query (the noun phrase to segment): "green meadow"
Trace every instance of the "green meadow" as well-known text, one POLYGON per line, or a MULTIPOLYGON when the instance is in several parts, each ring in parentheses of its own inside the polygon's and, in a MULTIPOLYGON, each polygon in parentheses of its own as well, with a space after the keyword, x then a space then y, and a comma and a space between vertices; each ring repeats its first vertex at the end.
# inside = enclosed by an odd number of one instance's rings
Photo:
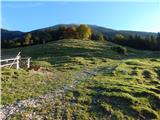
POLYGON ((68 85, 72 86, 77 81, 79 82, 68 90, 60 97, 55 98, 54 100, 48 99, 39 106, 35 107, 33 106, 25 108, 21 113, 16 113, 11 116, 10 119, 26 119, 31 113, 35 113, 34 118, 39 115, 44 119, 55 119, 99 120, 104 119, 115 120, 125 120, 140 119, 145 120, 156 119, 160 119, 160 52, 144 51, 137 50, 130 48, 103 41, 99 42, 89 40, 65 39, 55 42, 50 42, 44 45, 37 45, 8 49, 2 49, 2 56, 7 55, 16 54, 20 51, 22 51, 22 56, 27 56, 32 57, 31 65, 30 69, 22 69, 17 70, 15 69, 3 68, 1 71, 1 82, 2 90, 1 99, 2 105, 10 105, 22 100, 32 98, 36 99, 37 97, 51 92, 64 87, 62 86, 68 85), (82 75, 80 74, 86 72, 87 76, 82 75))

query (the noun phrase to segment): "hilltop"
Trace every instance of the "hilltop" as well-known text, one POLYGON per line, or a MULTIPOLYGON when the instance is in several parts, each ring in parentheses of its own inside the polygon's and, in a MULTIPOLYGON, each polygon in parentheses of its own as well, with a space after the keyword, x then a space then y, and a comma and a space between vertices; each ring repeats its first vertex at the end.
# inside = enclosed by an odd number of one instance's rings
MULTIPOLYGON (((91 27, 94 32, 98 32, 102 33, 108 37, 112 37, 117 34, 130 35, 137 35, 142 37, 149 36, 155 36, 158 34, 156 33, 150 32, 134 31, 121 30, 117 30, 109 28, 107 28, 95 25, 87 25, 91 27)), ((2 40, 5 40, 14 39, 18 37, 21 37, 26 34, 29 33, 39 32, 49 30, 55 30, 62 26, 68 27, 77 26, 77 24, 60 24, 56 25, 49 27, 39 29, 26 32, 18 31, 12 31, 4 29, 1 29, 1 32, 2 40)))
POLYGON ((2 104, 10 107, 1 106, 3 111, 6 108, 10 109, 15 108, 18 112, 9 113, 10 119, 34 119, 75 119, 79 120, 96 119, 156 119, 160 119, 160 103, 159 105, 160 97, 160 52, 142 51, 120 46, 110 42, 102 41, 100 42, 88 40, 69 39, 59 40, 60 41, 49 42, 44 45, 36 45, 2 50, 2 55, 8 55, 15 54, 21 50, 22 50, 23 56, 32 56, 32 68, 28 70, 2 69, 2 104), (32 79, 29 78, 33 75, 32 79))

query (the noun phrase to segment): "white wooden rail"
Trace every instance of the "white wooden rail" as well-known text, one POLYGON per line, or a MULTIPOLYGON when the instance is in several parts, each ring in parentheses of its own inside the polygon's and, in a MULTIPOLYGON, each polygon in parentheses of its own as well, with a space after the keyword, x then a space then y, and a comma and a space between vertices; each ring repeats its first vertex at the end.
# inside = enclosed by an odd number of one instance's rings
POLYGON ((10 68, 14 65, 16 65, 16 69, 19 69, 20 68, 20 64, 21 60, 27 60, 27 68, 30 68, 30 63, 31 57, 29 57, 21 58, 20 53, 20 51, 17 56, 14 58, 5 59, 1 60, 0 61, 1 64, 0 65, 1 69, 3 67, 9 66, 10 68))

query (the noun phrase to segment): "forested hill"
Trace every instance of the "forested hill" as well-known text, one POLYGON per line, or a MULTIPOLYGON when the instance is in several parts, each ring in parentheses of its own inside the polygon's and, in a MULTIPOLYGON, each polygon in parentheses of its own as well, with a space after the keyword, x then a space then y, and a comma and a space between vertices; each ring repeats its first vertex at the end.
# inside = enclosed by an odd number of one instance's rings
POLYGON ((25 33, 20 31, 12 31, 4 29, 1 29, 1 40, 8 40, 15 39, 15 38, 23 36, 25 33))
MULTIPOLYGON (((156 36, 157 34, 158 33, 148 32, 134 31, 120 30, 116 30, 112 29, 99 26, 95 25, 87 25, 91 27, 94 32, 98 32, 102 33, 107 36, 109 37, 113 37, 116 34, 131 35, 137 35, 142 37, 151 36, 156 36)), ((16 31, 12 31, 4 29, 1 29, 1 40, 8 40, 12 39, 12 40, 18 37, 21 37, 23 35, 28 34, 26 33, 39 32, 49 30, 55 30, 62 26, 68 27, 77 26, 76 24, 60 24, 50 27, 48 27, 44 28, 31 31, 27 32, 16 31)))
POLYGON ((75 24, 61 24, 53 26, 35 30, 28 32, 12 31, 1 29, 1 42, 2 48, 6 48, 17 47, 32 45, 36 44, 40 44, 52 41, 55 41, 63 39, 83 39, 98 40, 100 41, 105 40, 113 42, 117 44, 118 44, 130 47, 137 49, 146 50, 160 50, 160 39, 159 34, 150 32, 131 31, 117 30, 107 28, 94 25, 90 25, 80 24, 81 25, 75 24))
POLYGON ((111 29, 107 28, 94 25, 90 25, 91 28, 95 31, 100 32, 109 37, 113 37, 117 34, 122 34, 126 36, 131 35, 135 36, 136 35, 141 37, 152 36, 156 36, 157 34, 158 33, 150 32, 146 32, 138 31, 134 31, 120 30, 111 29))

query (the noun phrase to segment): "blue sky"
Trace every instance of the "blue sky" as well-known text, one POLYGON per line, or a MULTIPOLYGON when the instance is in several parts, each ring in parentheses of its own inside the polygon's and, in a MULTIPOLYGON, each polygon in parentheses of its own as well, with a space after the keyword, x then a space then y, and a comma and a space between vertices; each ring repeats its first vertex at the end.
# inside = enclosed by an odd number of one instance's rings
POLYGON ((37 1, 24 2, 20 1, 15 2, 9 1, 2 1, 1 8, 2 11, 1 16, 2 27, 11 30, 31 31, 32 30, 46 27, 51 26, 58 24, 68 24, 73 23, 78 24, 82 23, 87 24, 92 24, 102 26, 109 28, 120 30, 133 30, 137 31, 160 32, 160 4, 159 0, 148 0, 139 2, 137 1, 128 2, 127 0, 123 0, 123 2, 118 0, 108 1, 95 2, 91 1, 83 2, 82 1, 76 2, 67 2, 63 0, 63 2, 50 1, 46 2, 42 1, 37 2, 37 1))

